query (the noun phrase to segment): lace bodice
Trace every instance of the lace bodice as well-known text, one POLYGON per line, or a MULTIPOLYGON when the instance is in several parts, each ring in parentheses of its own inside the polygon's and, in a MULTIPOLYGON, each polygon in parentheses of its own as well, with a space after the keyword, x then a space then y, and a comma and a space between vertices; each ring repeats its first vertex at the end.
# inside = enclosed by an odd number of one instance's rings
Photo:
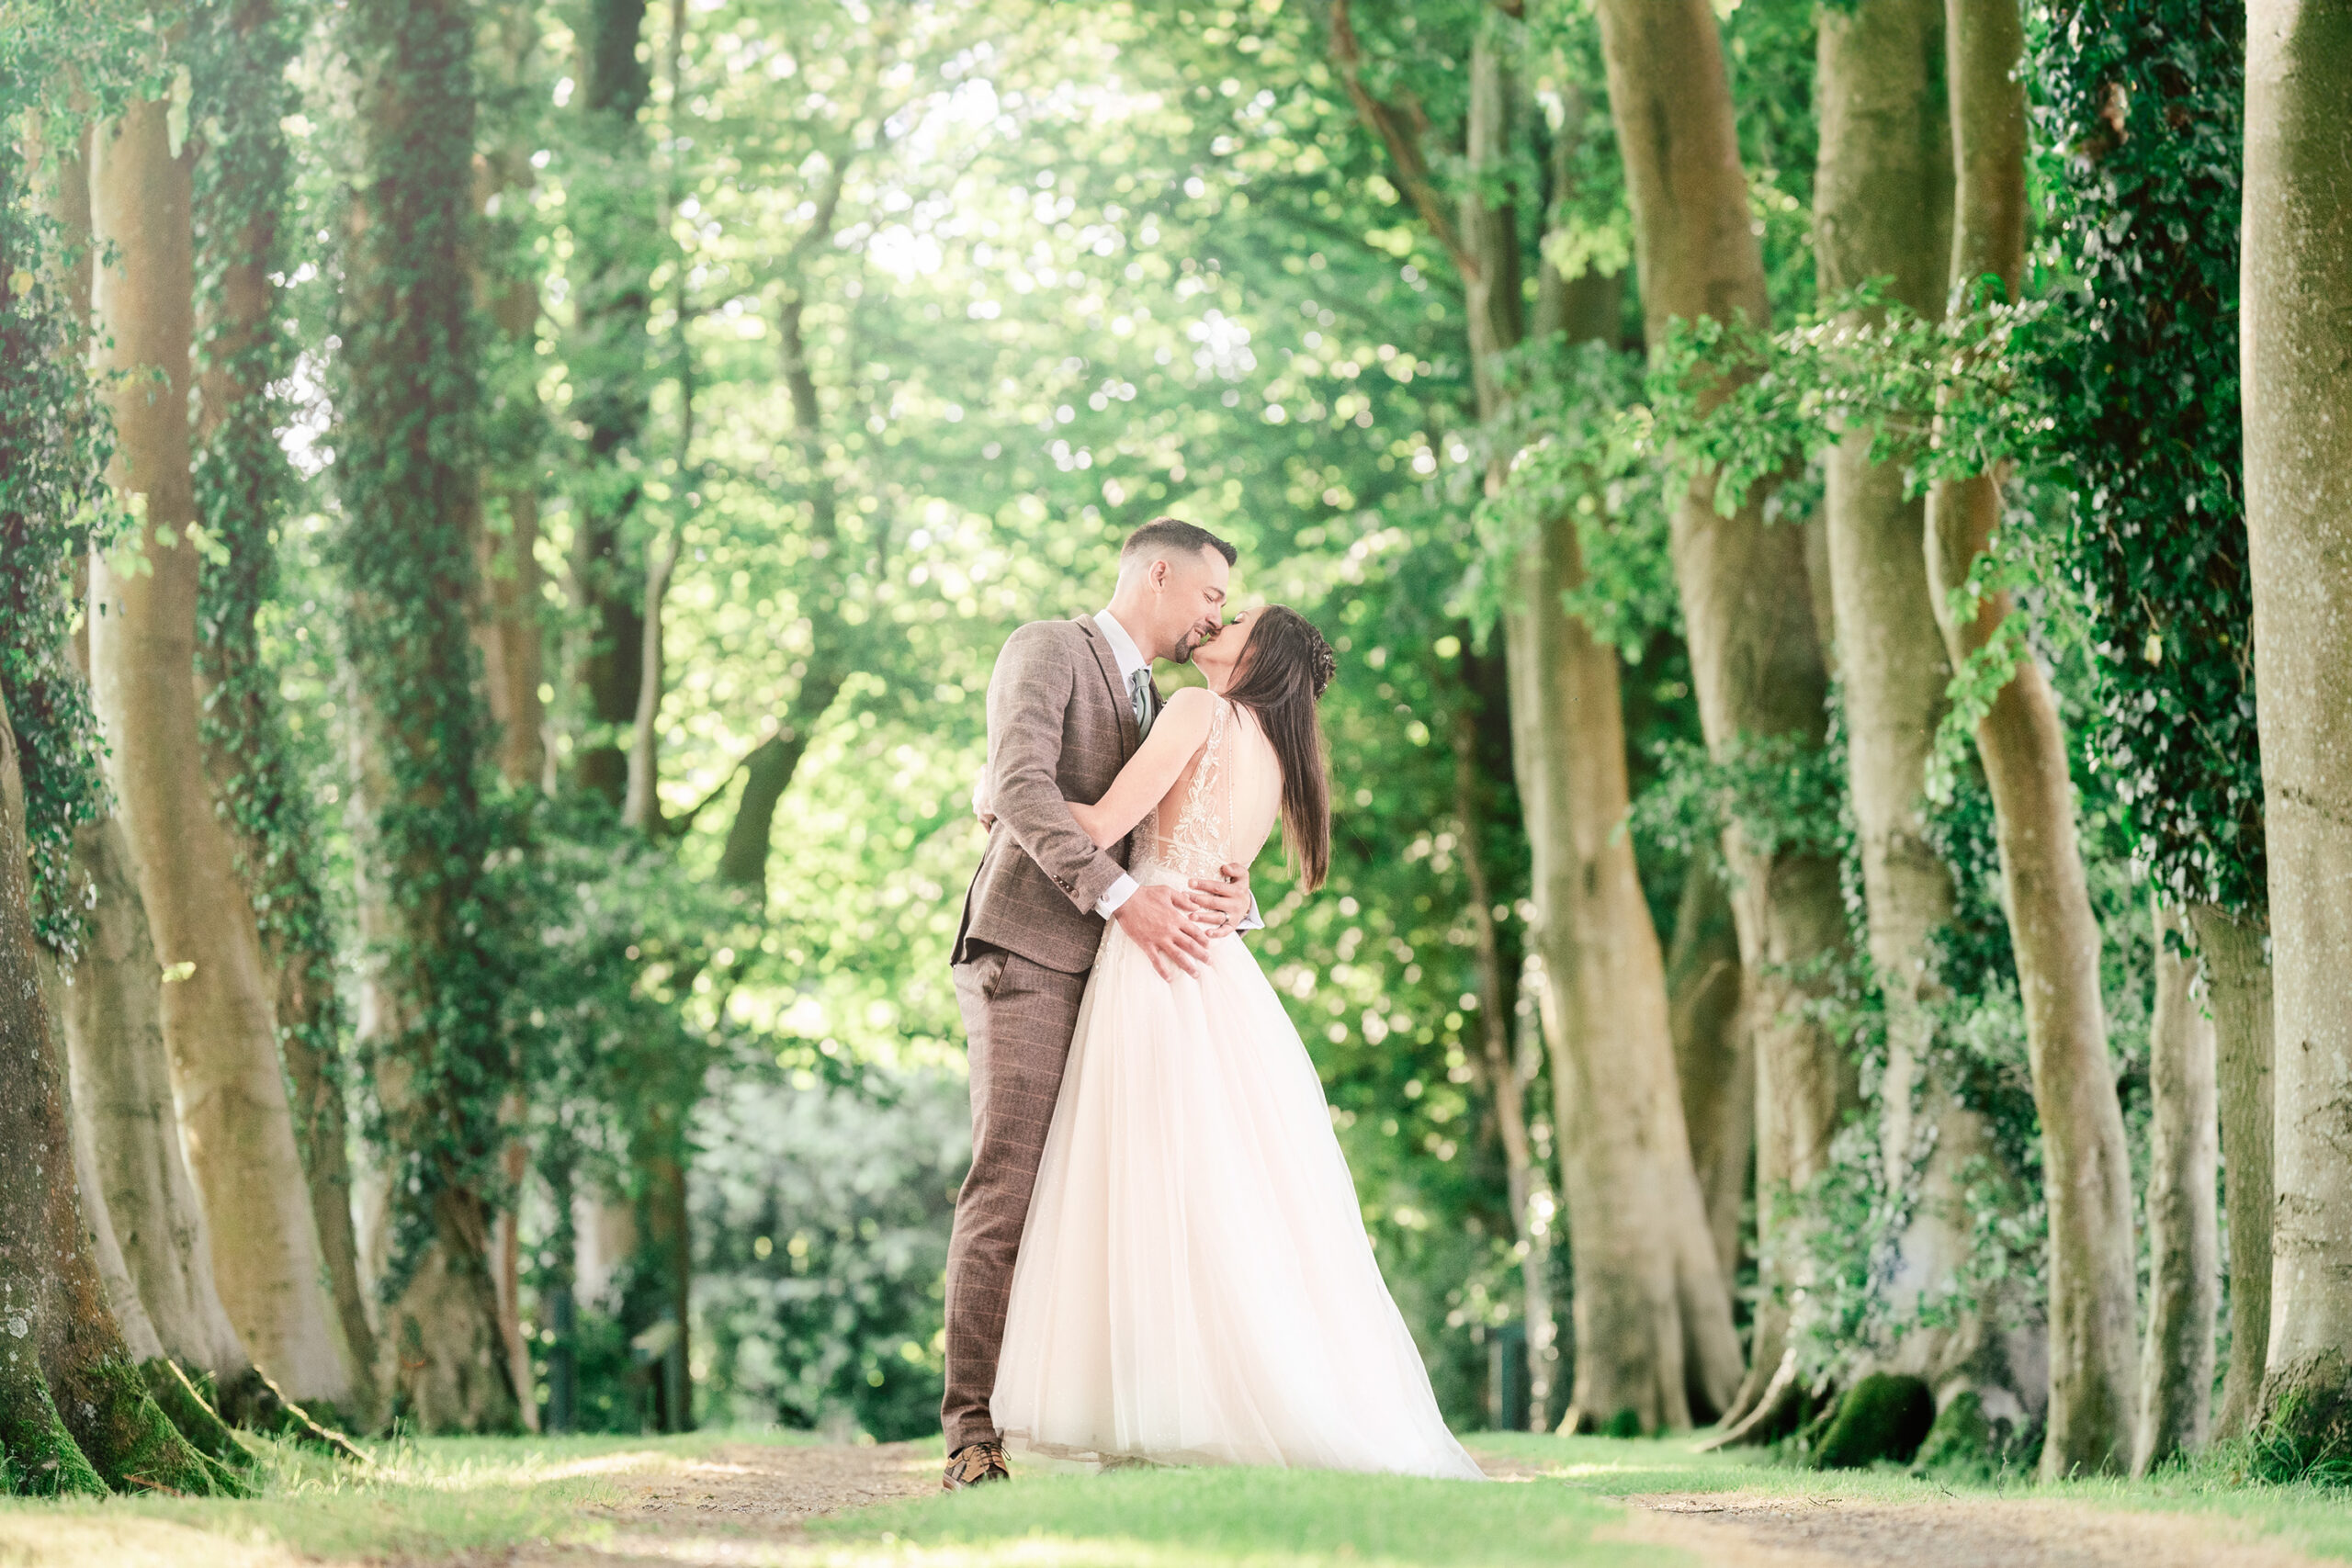
POLYGON ((1207 733, 1199 751, 1138 829, 1137 880, 1185 880, 1214 875, 1223 863, 1254 862, 1279 816, 1281 780, 1279 761, 1252 715, 1217 695, 1207 733))

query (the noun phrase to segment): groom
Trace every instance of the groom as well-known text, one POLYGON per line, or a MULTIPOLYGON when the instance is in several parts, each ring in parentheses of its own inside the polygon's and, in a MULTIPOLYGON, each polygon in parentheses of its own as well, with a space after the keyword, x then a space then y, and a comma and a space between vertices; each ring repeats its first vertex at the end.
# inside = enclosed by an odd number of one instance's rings
POLYGON ((1115 919, 1165 976, 1205 961, 1207 939, 1245 925, 1252 904, 1241 866, 1225 866, 1225 880, 1140 887, 1127 873, 1127 844, 1099 850, 1064 803, 1099 800, 1148 732, 1161 705, 1149 671, 1154 658, 1182 663, 1221 627, 1234 547, 1190 523, 1162 517, 1139 527, 1124 544, 1117 587, 1109 607, 1091 617, 1023 625, 1003 646, 987 693, 988 761, 980 793, 990 836, 967 900, 951 962, 967 1038, 974 1156, 956 1203, 945 1274, 945 1489, 1008 1478, 1004 1452, 989 1409, 1017 1249, 1085 987, 1108 919, 1115 919))

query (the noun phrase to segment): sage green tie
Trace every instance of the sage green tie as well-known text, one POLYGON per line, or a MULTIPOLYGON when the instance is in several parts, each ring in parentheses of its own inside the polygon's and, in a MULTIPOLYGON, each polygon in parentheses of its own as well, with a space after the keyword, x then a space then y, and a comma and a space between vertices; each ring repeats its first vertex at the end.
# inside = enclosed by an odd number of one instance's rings
POLYGON ((1139 669, 1130 674, 1128 683, 1134 712, 1137 725, 1139 740, 1148 736, 1154 716, 1150 701, 1151 681, 1148 670, 1139 669))

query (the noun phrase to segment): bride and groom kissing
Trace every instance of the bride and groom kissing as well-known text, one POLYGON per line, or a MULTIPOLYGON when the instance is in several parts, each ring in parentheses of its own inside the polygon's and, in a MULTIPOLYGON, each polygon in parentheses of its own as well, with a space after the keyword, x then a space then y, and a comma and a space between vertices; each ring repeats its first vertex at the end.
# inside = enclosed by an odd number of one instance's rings
POLYGON ((975 802, 989 832, 951 957, 968 1045, 974 1160, 957 1200, 945 1273, 945 1488, 1007 1479, 1007 1449, 1103 1464, 1270 1464, 1478 1479, 1481 1472, 1443 1426, 1419 1352, 1379 1274, 1315 1066, 1242 934, 1257 925, 1247 874, 1279 819, 1298 879, 1311 892, 1329 858, 1329 795, 1315 708, 1336 669, 1329 645, 1296 611, 1275 604, 1226 617, 1235 547, 1194 525, 1161 517, 1126 539, 1112 604, 1096 615, 1026 624, 1005 642, 987 691, 988 761, 975 802), (1150 677, 1153 660, 1193 664, 1205 682, 1163 701, 1150 677))

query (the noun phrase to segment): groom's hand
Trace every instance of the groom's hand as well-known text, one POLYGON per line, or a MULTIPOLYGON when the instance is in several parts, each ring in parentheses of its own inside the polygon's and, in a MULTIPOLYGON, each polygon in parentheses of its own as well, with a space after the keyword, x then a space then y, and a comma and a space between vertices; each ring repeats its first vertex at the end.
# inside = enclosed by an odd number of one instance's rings
POLYGON ((1193 897, 1160 884, 1140 887, 1118 907, 1114 918, 1153 964, 1162 979, 1172 978, 1176 968, 1193 976, 1208 954, 1193 897))
POLYGON ((1214 879, 1193 878, 1190 885, 1195 896, 1195 904, 1211 928, 1211 935, 1224 935, 1238 929, 1255 905, 1248 880, 1248 866, 1238 863, 1227 863, 1219 868, 1220 875, 1214 879))

